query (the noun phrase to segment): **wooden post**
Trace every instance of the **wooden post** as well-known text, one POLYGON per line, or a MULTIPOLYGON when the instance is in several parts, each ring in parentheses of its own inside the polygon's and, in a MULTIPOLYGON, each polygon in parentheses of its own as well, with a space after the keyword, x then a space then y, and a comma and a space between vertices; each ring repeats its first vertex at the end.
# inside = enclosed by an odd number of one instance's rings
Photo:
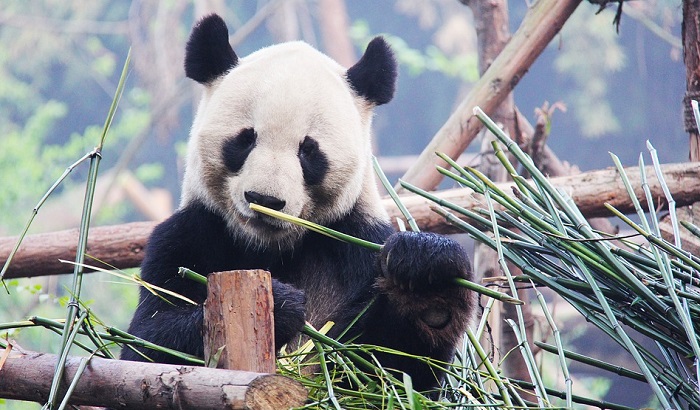
POLYGON ((213 273, 208 276, 208 296, 204 306, 204 338, 205 360, 208 364, 220 348, 224 347, 217 364, 218 368, 250 371, 262 373, 274 373, 276 368, 275 361, 275 349, 272 290, 270 273, 263 270, 241 270, 213 273))

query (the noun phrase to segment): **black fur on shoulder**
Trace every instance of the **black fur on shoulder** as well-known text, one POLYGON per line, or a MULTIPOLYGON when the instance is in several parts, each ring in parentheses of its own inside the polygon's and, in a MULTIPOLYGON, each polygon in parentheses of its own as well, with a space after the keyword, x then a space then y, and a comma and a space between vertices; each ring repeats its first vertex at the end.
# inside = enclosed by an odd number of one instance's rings
POLYGON ((397 70, 397 64, 393 52, 390 47, 382 37, 375 37, 368 45, 364 54, 356 64, 347 70, 346 76, 350 85, 359 96, 376 105, 380 105, 388 103, 393 98, 396 86, 397 70))
POLYGON ((185 61, 185 70, 187 77, 192 79, 202 84, 206 84, 226 73, 237 64, 238 58, 230 45, 228 38, 228 31, 225 23, 221 17, 216 14, 212 14, 201 19, 193 28, 186 46, 185 61))

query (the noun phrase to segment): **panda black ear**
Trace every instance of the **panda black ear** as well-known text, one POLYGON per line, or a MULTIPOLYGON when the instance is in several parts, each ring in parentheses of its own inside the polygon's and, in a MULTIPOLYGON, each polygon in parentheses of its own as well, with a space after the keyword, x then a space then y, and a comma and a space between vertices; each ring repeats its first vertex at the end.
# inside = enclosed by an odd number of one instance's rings
POLYGON ((225 23, 221 17, 216 14, 212 14, 201 19, 193 28, 186 46, 185 59, 185 72, 188 77, 202 84, 206 84, 226 73, 238 63, 238 59, 228 40, 228 31, 225 23))
POLYGON ((397 69, 397 64, 393 52, 390 47, 382 37, 375 37, 368 45, 364 54, 356 64, 347 70, 347 79, 354 90, 359 96, 376 105, 381 105, 389 102, 393 97, 396 85, 397 69))

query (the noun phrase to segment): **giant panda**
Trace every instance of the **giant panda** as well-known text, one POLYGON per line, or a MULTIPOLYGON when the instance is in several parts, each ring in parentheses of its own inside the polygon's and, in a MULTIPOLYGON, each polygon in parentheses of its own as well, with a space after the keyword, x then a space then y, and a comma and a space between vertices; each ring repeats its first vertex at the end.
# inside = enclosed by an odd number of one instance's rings
MULTIPOLYGON (((203 86, 203 94, 192 125, 179 210, 153 230, 141 268, 144 281, 174 291, 202 304, 206 297, 206 287, 176 276, 181 265, 205 275, 212 272, 242 269, 266 269, 272 273, 276 348, 294 340, 306 321, 317 327, 333 320, 330 336, 337 337, 373 299, 371 305, 345 336, 358 342, 388 347, 413 355, 426 356, 444 362, 449 361, 475 307, 474 294, 453 283, 454 278, 471 279, 470 261, 459 244, 445 237, 429 233, 394 232, 381 203, 371 164, 370 128, 374 107, 392 100, 398 70, 391 49, 380 36, 370 42, 360 60, 348 70, 302 41, 269 46, 240 59, 231 48, 224 20, 213 14, 196 23, 186 46, 185 75, 203 86), (252 202, 384 245, 380 253, 343 243, 249 210, 252 202)), ((129 328, 129 333, 159 345, 203 357, 202 325, 204 308, 154 294, 142 287, 138 305, 129 328)), ((440 383, 441 372, 406 356, 377 354, 384 367, 409 373, 417 390, 428 390, 440 383)), ((143 354, 160 363, 181 363, 176 357, 152 350, 124 348, 121 359, 144 360, 143 354)))

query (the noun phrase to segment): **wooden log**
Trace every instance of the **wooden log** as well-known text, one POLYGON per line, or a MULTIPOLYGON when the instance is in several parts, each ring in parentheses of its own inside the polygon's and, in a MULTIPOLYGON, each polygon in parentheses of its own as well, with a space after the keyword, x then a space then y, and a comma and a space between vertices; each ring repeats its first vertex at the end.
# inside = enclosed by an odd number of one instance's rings
MULTIPOLYGON (((302 406, 307 398, 306 390, 296 381, 279 375, 191 366, 185 366, 91 358, 71 397, 70 403, 75 405, 102 406, 113 408, 146 409, 165 408, 210 409, 216 408, 237 409, 278 409, 302 406)), ((41 402, 46 402, 58 356, 33 352, 21 353, 14 350, 0 370, 0 398, 41 402)), ((65 379, 61 386, 68 386, 73 378, 80 363, 81 357, 69 357, 67 361, 65 379)))
MULTIPOLYGON (((426 190, 436 189, 443 176, 436 170, 435 165, 448 166, 445 162, 436 156, 434 152, 442 152, 454 159, 458 157, 472 141, 482 127, 481 122, 472 114, 474 106, 479 106, 486 114, 491 115, 527 72, 536 59, 558 32, 568 18, 580 4, 580 0, 539 0, 532 5, 520 26, 509 42, 484 74, 476 83, 469 93, 421 153, 418 160, 406 173, 402 179, 426 190)), ((399 192, 404 190, 398 186, 399 192)))
MULTIPOLYGON (((550 182, 557 188, 570 195, 584 216, 588 218, 613 216, 603 204, 608 203, 624 213, 634 212, 634 208, 616 169, 610 168, 603 170, 593 171, 564 177, 550 178, 550 182)), ((688 205, 700 200, 700 167, 700 163, 666 164, 662 169, 666 182, 678 206, 688 205)), ((421 230, 444 233, 451 233, 455 230, 445 223, 444 219, 430 210, 431 202, 418 196, 401 196, 404 204, 418 222, 421 230)), ((439 191, 439 197, 468 209, 480 208, 487 209, 483 197, 463 188, 439 191)), ((655 207, 666 208, 666 201, 661 187, 656 179, 653 167, 649 166, 645 168, 655 207)), ((636 196, 645 208, 647 206, 641 183, 641 175, 638 167, 628 167, 625 171, 635 191, 636 196)), ((515 184, 511 182, 495 184, 501 189, 508 192, 515 184)), ((393 210, 389 214, 399 215, 399 211, 393 210)))
MULTIPOLYGON (((14 258, 5 278, 42 276, 54 274, 69 273, 73 272, 73 265, 60 262, 60 259, 74 261, 77 248, 79 230, 75 228, 61 231, 37 234, 27 236, 14 258)), ((85 263, 107 269, 111 266, 122 269, 138 266, 143 258, 146 240, 152 231, 155 223, 151 222, 137 222, 126 224, 91 228, 88 237, 87 254, 105 263, 104 264, 90 258, 85 258, 85 263)), ((17 237, 0 238, 0 265, 3 265, 17 242, 17 237)))
POLYGON ((274 373, 276 368, 272 290, 270 273, 263 270, 239 270, 208 274, 208 294, 204 307, 204 338, 205 362, 210 363, 213 356, 223 347, 217 363, 218 368, 250 371, 264 373, 274 373))
MULTIPOLYGON (((632 204, 615 169, 610 168, 571 176, 551 178, 551 183, 571 195, 584 216, 589 218, 612 216, 603 205, 606 201, 626 213, 634 211, 632 204)), ((69 273, 73 271, 71 266, 58 262, 59 258, 70 260, 74 258, 76 239, 63 232, 27 236, 4 278, 29 277, 69 273)), ((135 267, 140 263, 147 238, 156 223, 144 222, 94 228, 90 230, 88 253, 98 259, 107 261, 119 268, 135 267)), ((661 166, 665 179, 678 207, 688 205, 700 200, 700 165, 696 163, 667 164, 661 166)), ((456 230, 428 208, 430 202, 416 195, 404 193, 401 197, 422 230, 453 234, 456 230)), ((479 196, 475 196, 470 190, 461 188, 436 192, 437 197, 454 202, 466 208, 484 207, 479 196)), ((654 176, 653 167, 646 167, 655 206, 665 208, 664 195, 654 176)), ((637 167, 630 167, 625 169, 630 178, 638 198, 646 204, 641 188, 640 174, 637 167)), ((0 265, 4 263, 17 241, 16 237, 0 238, 0 265)), ((384 203, 392 219, 402 216, 391 199, 385 199, 384 203)), ((509 190, 513 183, 498 183, 500 189, 509 190)))

